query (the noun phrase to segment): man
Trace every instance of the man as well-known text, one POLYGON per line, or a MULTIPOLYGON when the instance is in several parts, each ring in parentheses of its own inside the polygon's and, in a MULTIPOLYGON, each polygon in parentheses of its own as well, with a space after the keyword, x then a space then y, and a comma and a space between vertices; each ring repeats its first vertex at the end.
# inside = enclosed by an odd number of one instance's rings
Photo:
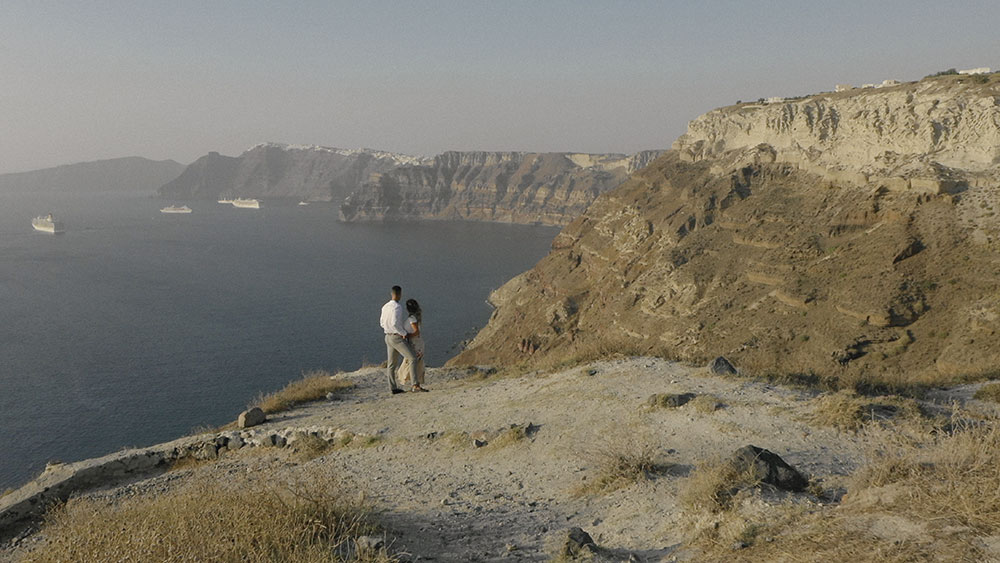
POLYGON ((386 371, 392 395, 404 392, 397 387, 395 372, 402 357, 408 359, 411 381, 416 382, 417 378, 415 371, 417 357, 407 340, 406 315, 404 308, 399 302, 401 297, 402 291, 400 286, 396 285, 391 288, 390 299, 381 309, 380 324, 385 334, 385 341, 387 348, 387 360, 386 371))

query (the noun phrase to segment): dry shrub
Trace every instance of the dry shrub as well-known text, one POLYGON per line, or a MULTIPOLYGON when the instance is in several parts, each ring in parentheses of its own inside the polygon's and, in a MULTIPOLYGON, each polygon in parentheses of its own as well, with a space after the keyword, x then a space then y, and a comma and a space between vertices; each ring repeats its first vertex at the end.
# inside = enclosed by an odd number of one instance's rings
POLYGON ((821 395, 812 401, 812 413, 808 420, 816 424, 834 427, 843 430, 855 431, 870 423, 891 419, 902 420, 919 419, 922 415, 922 411, 915 400, 901 397, 891 396, 872 398, 862 396, 852 391, 838 391, 840 392, 821 395))
POLYGON ((699 395, 692 399, 689 403, 694 409, 703 414, 710 414, 724 407, 724 404, 718 398, 712 395, 699 395))
MULTIPOLYGON (((983 561, 1000 559, 1000 551, 987 547, 1000 531, 1000 420, 987 425, 961 426, 956 431, 930 430, 919 424, 870 429, 866 434, 871 446, 865 466, 855 474, 847 495, 839 506, 802 506, 787 502, 753 514, 741 506, 722 516, 738 523, 747 521, 756 525, 755 540, 736 552, 722 536, 701 533, 688 546, 699 551, 696 561, 756 561, 835 562, 877 561, 897 562, 924 561, 983 561)), ((725 521, 713 527, 721 530, 728 526, 725 521)))
POLYGON ((990 401, 1000 403, 1000 382, 994 382, 985 384, 977 390, 974 396, 975 399, 985 401, 990 401))
MULTIPOLYGON (((123 498, 113 502, 75 498, 50 514, 41 533, 44 540, 39 547, 26 555, 25 560, 42 562, 143 561, 301 562, 342 561, 353 557, 354 538, 376 532, 363 501, 341 492, 339 485, 316 470, 302 474, 300 481, 283 487, 268 481, 267 476, 242 478, 194 476, 183 486, 155 496, 123 498)), ((385 551, 360 553, 356 561, 392 561, 385 551)))
POLYGON ((651 479, 668 471, 672 465, 661 462, 653 444, 633 438, 608 443, 585 453, 586 461, 597 467, 597 474, 591 481, 580 488, 576 493, 581 494, 605 493, 620 489, 639 482, 651 479))
POLYGON ((757 486, 760 482, 760 478, 752 468, 740 468, 726 460, 715 458, 700 463, 692 474, 685 482, 680 492, 680 502, 691 510, 715 513, 727 510, 732 506, 733 498, 742 490, 757 486))
POLYGON ((305 461, 313 459, 321 456, 337 447, 336 443, 330 442, 316 435, 302 432, 296 433, 293 449, 294 456, 300 460, 305 461))
POLYGON ((503 448, 520 443, 528 438, 528 428, 524 425, 515 425, 502 431, 495 437, 488 441, 488 447, 496 449, 503 448))
POLYGON ((288 383, 283 389, 260 397, 250 406, 261 408, 266 414, 270 414, 287 410, 299 404, 324 399, 329 392, 340 392, 353 387, 353 383, 347 380, 334 378, 327 371, 312 371, 304 374, 301 379, 288 383))

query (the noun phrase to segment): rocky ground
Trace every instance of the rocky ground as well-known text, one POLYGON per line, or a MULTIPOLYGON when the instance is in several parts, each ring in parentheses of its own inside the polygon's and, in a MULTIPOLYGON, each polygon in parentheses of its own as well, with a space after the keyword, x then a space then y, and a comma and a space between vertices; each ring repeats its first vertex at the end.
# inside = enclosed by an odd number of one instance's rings
MULTIPOLYGON (((267 472, 277 484, 292 478, 305 467, 317 466, 337 477, 347 489, 364 494, 378 511, 390 550, 410 560, 462 561, 551 560, 572 526, 586 530, 611 559, 649 561, 685 560, 691 557, 680 545, 690 534, 692 520, 677 498, 694 468, 703 461, 726 457, 749 443, 772 451, 803 472, 826 493, 822 498, 805 493, 795 495, 803 504, 831 502, 843 493, 847 475, 862 462, 865 443, 860 435, 810 423, 815 392, 785 388, 651 358, 632 358, 597 362, 559 372, 500 376, 479 370, 431 369, 428 376, 429 393, 388 394, 382 370, 371 368, 339 376, 357 384, 333 400, 314 403, 271 417, 263 429, 318 426, 339 429, 365 437, 309 460, 287 448, 250 448, 222 455, 218 461, 191 466, 123 486, 87 493, 114 501, 122 497, 160 494, 198 471, 230 475, 267 472), (662 470, 648 479, 608 491, 594 487, 608 453, 633 451, 644 446, 652 449, 662 470), (692 393, 716 398, 721 407, 714 411, 694 402, 675 408, 648 406, 649 396, 666 393, 692 393), (503 432, 513 425, 528 432, 503 432)), ((3 550, 0 560, 13 560, 44 538, 37 534, 3 550)), ((957 398, 953 395, 940 395, 941 403, 957 398)))

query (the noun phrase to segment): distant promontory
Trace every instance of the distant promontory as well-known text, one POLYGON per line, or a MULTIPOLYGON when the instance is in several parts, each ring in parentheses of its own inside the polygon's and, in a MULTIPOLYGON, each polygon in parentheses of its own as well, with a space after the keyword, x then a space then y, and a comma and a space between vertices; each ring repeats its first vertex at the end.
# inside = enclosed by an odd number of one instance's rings
POLYGON ((616 154, 499 152, 447 152, 430 159, 369 149, 343 149, 315 146, 266 143, 254 146, 235 158, 212 152, 191 164, 176 178, 159 188, 158 195, 170 199, 277 198, 338 204, 342 221, 434 219, 475 220, 563 225, 582 213, 597 196, 620 185, 631 174, 658 156, 661 151, 644 151, 632 155, 616 154))

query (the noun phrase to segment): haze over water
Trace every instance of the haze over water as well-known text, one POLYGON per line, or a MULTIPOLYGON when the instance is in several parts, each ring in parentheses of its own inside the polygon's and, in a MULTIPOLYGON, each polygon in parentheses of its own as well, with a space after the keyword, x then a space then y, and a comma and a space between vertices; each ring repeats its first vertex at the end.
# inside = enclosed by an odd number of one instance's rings
POLYGON ((353 370, 366 361, 381 362, 385 353, 377 316, 392 283, 402 284, 405 298, 417 298, 424 307, 428 365, 439 366, 456 351, 452 347, 484 325, 491 311, 485 301, 490 291, 534 264, 547 252, 556 228, 469 223, 342 224, 335 220, 335 207, 267 204, 257 212, 209 202, 193 204, 191 215, 166 215, 158 210, 169 203, 140 196, 68 196, 3 194, 0 217, 0 431, 7 441, 0 462, 0 488, 17 486, 41 470, 48 460, 72 461, 102 455, 125 446, 143 446, 177 437, 200 425, 217 425, 232 420, 258 393, 275 390, 310 369, 353 370), (30 218, 50 211, 66 223, 67 234, 56 236, 31 231, 30 218))

